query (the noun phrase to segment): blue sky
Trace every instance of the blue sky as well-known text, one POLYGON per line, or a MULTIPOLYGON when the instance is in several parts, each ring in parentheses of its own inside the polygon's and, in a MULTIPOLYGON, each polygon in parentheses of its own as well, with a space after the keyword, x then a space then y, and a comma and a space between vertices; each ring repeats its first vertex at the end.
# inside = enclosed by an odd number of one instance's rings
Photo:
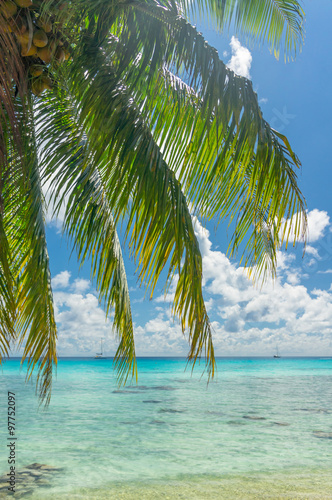
MULTIPOLYGON (((278 61, 270 54, 267 45, 247 48, 243 37, 222 36, 200 27, 208 41, 217 48, 221 58, 239 73, 251 78, 265 117, 274 128, 286 134, 302 163, 302 170, 299 174, 299 185, 307 200, 309 225, 309 242, 306 254, 302 259, 302 244, 280 251, 278 259, 278 278, 274 283, 269 282, 262 288, 253 287, 236 260, 230 261, 225 254, 228 243, 225 224, 220 224, 216 230, 212 223, 203 228, 198 220, 195 224, 203 256, 204 292, 214 333, 216 355, 273 355, 277 343, 282 355, 332 355, 332 261, 331 152, 332 68, 330 51, 332 46, 332 0, 311 1, 307 0, 303 3, 307 18, 305 46, 294 62, 285 64, 282 58, 278 61)), ((58 327, 58 355, 92 356, 98 350, 101 336, 108 356, 114 354, 116 346, 110 319, 106 321, 103 311, 98 305, 97 294, 89 279, 89 267, 85 265, 79 274, 75 255, 70 259, 66 241, 59 233, 60 221, 49 221, 47 232, 58 327)), ((127 251, 125 259, 131 295, 136 338, 137 355, 187 355, 188 345, 177 322, 171 316, 171 291, 164 301, 161 282, 156 291, 154 300, 144 299, 144 290, 138 288, 134 264, 129 260, 127 251)))

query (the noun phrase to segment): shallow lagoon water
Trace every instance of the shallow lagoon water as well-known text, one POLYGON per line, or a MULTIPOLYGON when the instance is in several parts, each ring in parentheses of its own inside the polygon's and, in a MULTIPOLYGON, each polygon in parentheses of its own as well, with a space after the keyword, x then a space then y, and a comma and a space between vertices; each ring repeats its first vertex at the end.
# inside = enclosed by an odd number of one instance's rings
MULTIPOLYGON (((77 359, 60 359, 48 411, 38 410, 38 401, 34 394, 34 385, 24 383, 25 372, 19 370, 19 361, 11 360, 6 362, 0 375, 1 423, 6 422, 6 407, 7 391, 15 392, 17 404, 17 469, 36 462, 61 467, 61 471, 53 477, 47 488, 34 485, 31 498, 124 498, 156 498, 332 498, 332 411, 332 359, 251 359, 218 359, 218 378, 208 385, 206 377, 201 377, 203 367, 196 366, 193 376, 184 359, 139 359, 138 364, 139 376, 138 385, 117 386, 111 360, 77 359)), ((6 445, 2 445, 0 451, 0 475, 8 472, 6 445)), ((1 424, 1 444, 7 441, 6 425, 1 424)))

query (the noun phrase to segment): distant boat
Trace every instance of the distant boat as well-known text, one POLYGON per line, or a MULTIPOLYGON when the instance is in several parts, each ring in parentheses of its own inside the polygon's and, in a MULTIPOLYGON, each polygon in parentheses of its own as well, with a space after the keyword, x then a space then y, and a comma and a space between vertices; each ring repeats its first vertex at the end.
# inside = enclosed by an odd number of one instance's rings
POLYGON ((100 353, 96 353, 95 357, 93 358, 96 359, 105 359, 105 356, 103 355, 103 351, 102 338, 101 340, 101 347, 100 351, 101 351, 100 353))
POLYGON ((278 350, 278 346, 276 346, 276 354, 272 357, 276 358, 280 358, 281 357, 278 350))

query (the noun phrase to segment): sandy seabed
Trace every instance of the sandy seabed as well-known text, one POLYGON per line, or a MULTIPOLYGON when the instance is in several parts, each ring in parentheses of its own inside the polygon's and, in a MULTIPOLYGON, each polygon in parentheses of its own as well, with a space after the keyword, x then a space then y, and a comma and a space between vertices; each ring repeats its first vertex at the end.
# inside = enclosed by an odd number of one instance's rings
POLYGON ((53 492, 40 489, 31 496, 27 494, 24 498, 37 500, 62 499, 70 500, 75 499, 104 500, 108 499, 121 500, 175 500, 179 499, 202 500, 229 500, 234 499, 238 500, 285 499, 332 499, 332 468, 324 470, 307 470, 278 473, 253 474, 249 477, 245 476, 233 475, 214 477, 203 476, 197 477, 184 477, 177 480, 123 483, 111 483, 108 488, 98 489, 90 489, 84 488, 69 492, 53 492))

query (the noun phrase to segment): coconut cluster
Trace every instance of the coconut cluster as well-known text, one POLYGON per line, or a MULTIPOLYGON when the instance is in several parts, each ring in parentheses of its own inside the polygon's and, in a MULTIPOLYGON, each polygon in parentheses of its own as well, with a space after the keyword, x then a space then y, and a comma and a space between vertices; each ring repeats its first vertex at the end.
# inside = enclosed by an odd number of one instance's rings
POLYGON ((55 11, 41 12, 41 0, 0 0, 0 11, 5 21, 4 26, 7 32, 13 33, 20 48, 21 55, 28 70, 29 78, 29 85, 33 93, 38 96, 46 89, 51 89, 53 85, 53 80, 50 73, 50 69, 53 64, 61 64, 70 57, 69 46, 64 33, 62 24, 56 18, 56 12, 66 8, 67 3, 59 2, 54 2, 52 5, 55 11))

